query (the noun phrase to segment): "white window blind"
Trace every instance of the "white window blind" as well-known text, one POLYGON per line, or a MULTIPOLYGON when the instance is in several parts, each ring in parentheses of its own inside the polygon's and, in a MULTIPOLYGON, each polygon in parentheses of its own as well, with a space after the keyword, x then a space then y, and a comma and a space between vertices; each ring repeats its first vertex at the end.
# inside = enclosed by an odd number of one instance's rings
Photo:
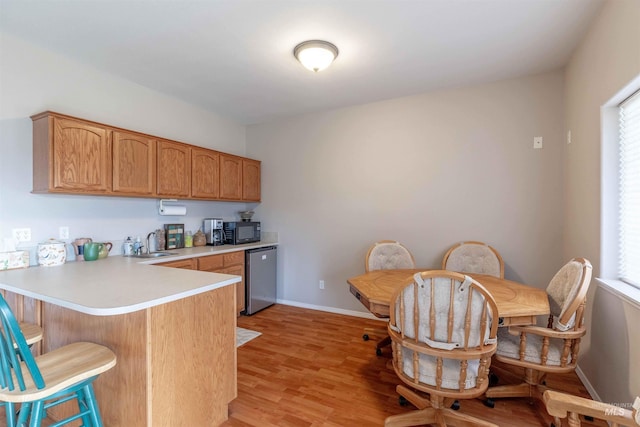
POLYGON ((640 91, 636 93, 620 104, 620 110, 619 195, 619 274, 621 280, 640 288, 640 91))

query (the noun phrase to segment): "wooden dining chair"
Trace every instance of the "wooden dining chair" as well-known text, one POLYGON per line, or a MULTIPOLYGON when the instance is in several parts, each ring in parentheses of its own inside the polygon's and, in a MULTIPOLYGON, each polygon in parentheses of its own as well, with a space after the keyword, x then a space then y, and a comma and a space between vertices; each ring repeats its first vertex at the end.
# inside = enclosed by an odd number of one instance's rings
POLYGON ((555 274, 547 288, 551 312, 547 327, 531 326, 511 326, 507 328, 500 328, 498 335, 498 348, 495 359, 509 365, 524 368, 524 378, 521 384, 490 387, 486 393, 488 407, 493 405, 494 398, 523 397, 540 400, 547 388, 543 381, 548 373, 566 373, 574 371, 578 360, 580 340, 587 333, 584 324, 584 312, 587 291, 591 280, 592 270, 591 262, 583 258, 574 258, 566 264, 555 274))
POLYGON ((36 357, 32 355, 24 336, 13 313, 4 298, 0 294, 0 400, 5 406, 8 427, 26 426, 28 421, 30 427, 38 427, 46 417, 47 409, 70 400, 76 400, 78 412, 54 425, 63 425, 80 418, 84 426, 101 427, 102 423, 92 384, 98 375, 108 370, 116 364, 116 355, 106 347, 94 343, 82 342, 73 343, 36 357), (20 407, 16 418, 16 408, 19 403, 20 407))
POLYGON ((504 278, 504 263, 502 258, 498 251, 485 243, 476 241, 465 241, 452 246, 446 253, 442 262, 442 269, 447 270, 465 273, 471 273, 491 275, 500 278, 504 278))
POLYGON ((640 397, 636 397, 632 405, 632 409, 629 409, 572 395, 551 390, 546 390, 543 395, 543 400, 548 413, 554 417, 554 425, 557 427, 562 427, 561 419, 567 418, 569 427, 580 427, 581 424, 579 416, 581 415, 603 420, 608 422, 611 427, 627 426, 630 427, 640 427, 640 397))
MULTIPOLYGON (((380 270, 399 269, 415 269, 415 259, 409 250, 399 242, 392 240, 381 240, 373 244, 369 249, 365 258, 365 272, 380 270)), ((384 347, 389 346, 391 342, 388 336, 386 328, 365 328, 363 336, 363 340, 368 341, 370 338, 370 334, 375 334, 384 337, 376 343, 376 355, 380 356, 384 347)))
POLYGON ((481 284, 467 276, 449 271, 437 270, 415 274, 412 281, 401 287, 396 291, 391 301, 388 331, 392 341, 394 371, 405 385, 397 385, 397 392, 416 407, 417 411, 391 416, 386 419, 385 426, 390 427, 435 424, 443 427, 447 423, 454 425, 495 427, 495 424, 458 412, 450 407, 456 399, 471 399, 482 395, 487 388, 491 357, 495 353, 498 318, 497 306, 492 296, 481 284))

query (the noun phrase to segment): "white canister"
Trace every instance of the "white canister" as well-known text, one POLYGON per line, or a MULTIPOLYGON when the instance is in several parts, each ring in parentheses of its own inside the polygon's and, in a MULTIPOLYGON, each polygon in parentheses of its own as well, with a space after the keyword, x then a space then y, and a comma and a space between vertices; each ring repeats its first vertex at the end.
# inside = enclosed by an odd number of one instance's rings
POLYGON ((53 239, 48 240, 39 244, 38 245, 38 263, 42 266, 54 266, 63 265, 66 260, 66 243, 53 239))

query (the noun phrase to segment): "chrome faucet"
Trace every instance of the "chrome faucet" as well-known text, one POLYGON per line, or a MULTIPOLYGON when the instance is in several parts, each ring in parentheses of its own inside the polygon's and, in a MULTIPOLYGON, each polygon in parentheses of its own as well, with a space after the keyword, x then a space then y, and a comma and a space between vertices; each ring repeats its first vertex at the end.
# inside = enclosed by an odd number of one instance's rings
POLYGON ((149 254, 150 254, 150 238, 152 235, 155 236, 155 232, 151 232, 147 235, 146 240, 146 253, 149 254))

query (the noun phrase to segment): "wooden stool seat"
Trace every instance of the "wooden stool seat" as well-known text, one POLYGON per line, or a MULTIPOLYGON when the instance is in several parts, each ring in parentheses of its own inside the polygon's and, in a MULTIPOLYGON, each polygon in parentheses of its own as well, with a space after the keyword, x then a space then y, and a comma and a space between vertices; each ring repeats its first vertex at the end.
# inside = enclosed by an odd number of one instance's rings
POLYGON ((19 326, 22 331, 25 338, 26 343, 30 346, 42 340, 43 334, 43 329, 39 326, 35 324, 31 323, 19 323, 19 326))
POLYGON ((8 402, 19 403, 28 402, 47 398, 69 387, 86 379, 94 377, 116 365, 116 355, 106 347, 97 344, 86 342, 78 342, 70 344, 37 357, 35 359, 46 385, 43 389, 38 389, 30 376, 25 376, 25 390, 13 389, 15 390, 0 389, 0 400, 8 402))

